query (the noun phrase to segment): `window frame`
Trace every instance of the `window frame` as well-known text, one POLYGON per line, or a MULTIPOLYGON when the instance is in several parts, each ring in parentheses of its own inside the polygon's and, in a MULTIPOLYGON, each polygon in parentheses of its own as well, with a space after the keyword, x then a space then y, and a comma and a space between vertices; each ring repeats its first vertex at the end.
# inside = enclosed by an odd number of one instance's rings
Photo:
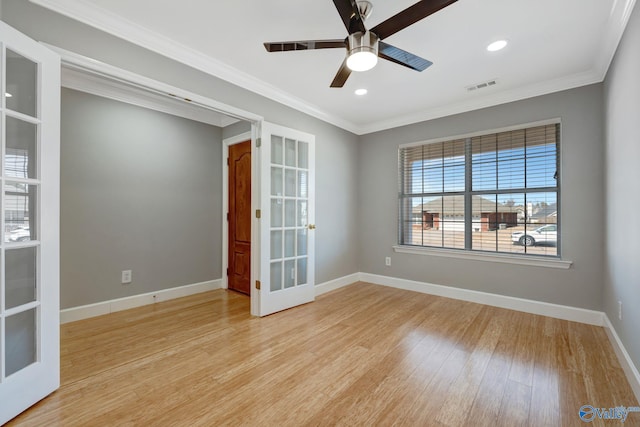
MULTIPOLYGON (((475 195, 490 194, 498 196, 511 193, 522 193, 523 188, 526 193, 551 192, 556 194, 557 214, 556 226, 562 231, 561 218, 562 146, 562 135, 563 127, 560 117, 546 120, 520 124, 506 127, 409 143, 398 145, 398 197, 397 240, 398 244, 393 246, 394 252, 440 256, 542 266, 547 266, 557 268, 569 268, 573 263, 562 258, 561 233, 557 234, 556 255, 507 252, 499 252, 497 246, 495 251, 472 248, 469 231, 473 223, 473 217, 466 214, 470 212, 472 208, 470 203, 465 203, 465 236, 464 248, 403 244, 403 222, 407 219, 403 212, 403 203, 414 194, 405 191, 407 173, 402 167, 402 150, 438 143, 459 141, 484 136, 489 136, 505 132, 523 130, 537 127, 553 125, 559 126, 556 144, 556 185, 552 187, 527 188, 526 183, 524 187, 516 189, 473 190, 470 180, 471 173, 471 156, 469 152, 470 144, 465 144, 465 156, 464 160, 465 174, 465 180, 464 191, 441 191, 429 193, 429 197, 438 196, 464 195, 466 202, 471 201, 475 195)), ((415 197, 422 196, 427 193, 415 194, 415 197)), ((549 224, 540 224, 544 226, 549 224)))

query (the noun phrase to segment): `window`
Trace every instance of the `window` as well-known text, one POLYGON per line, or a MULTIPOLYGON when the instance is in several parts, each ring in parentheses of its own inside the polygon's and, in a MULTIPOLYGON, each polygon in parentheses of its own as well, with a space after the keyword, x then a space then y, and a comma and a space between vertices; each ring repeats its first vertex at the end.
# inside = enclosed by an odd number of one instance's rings
POLYGON ((560 123, 550 124, 471 137, 404 147, 399 150, 399 244, 403 245, 559 257, 559 157, 560 123))

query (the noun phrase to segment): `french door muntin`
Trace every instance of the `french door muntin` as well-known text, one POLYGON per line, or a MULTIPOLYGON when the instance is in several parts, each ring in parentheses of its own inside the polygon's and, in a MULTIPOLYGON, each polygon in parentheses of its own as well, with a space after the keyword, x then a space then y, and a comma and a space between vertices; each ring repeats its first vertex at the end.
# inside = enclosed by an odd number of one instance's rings
POLYGON ((260 229, 260 272, 261 282, 259 315, 263 316, 298 305, 313 301, 315 297, 314 280, 315 196, 315 139, 313 135, 279 126, 264 121, 261 126, 260 171, 260 195, 261 217, 259 221, 260 229))
POLYGON ((4 423, 57 388, 59 384, 59 248, 59 100, 60 64, 58 56, 0 21, 0 142, 0 282, 0 403, 0 424, 4 423))

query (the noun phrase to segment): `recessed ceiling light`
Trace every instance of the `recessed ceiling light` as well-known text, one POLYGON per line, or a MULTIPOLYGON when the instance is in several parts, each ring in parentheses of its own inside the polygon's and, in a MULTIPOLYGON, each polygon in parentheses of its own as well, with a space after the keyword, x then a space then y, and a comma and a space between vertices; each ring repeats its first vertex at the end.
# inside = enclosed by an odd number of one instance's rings
POLYGON ((499 40, 492 43, 487 46, 487 50, 492 52, 501 50, 502 49, 507 46, 507 41, 505 40, 499 40))
POLYGON ((360 89, 355 90, 355 94, 359 96, 367 95, 368 91, 369 90, 362 88, 360 89))

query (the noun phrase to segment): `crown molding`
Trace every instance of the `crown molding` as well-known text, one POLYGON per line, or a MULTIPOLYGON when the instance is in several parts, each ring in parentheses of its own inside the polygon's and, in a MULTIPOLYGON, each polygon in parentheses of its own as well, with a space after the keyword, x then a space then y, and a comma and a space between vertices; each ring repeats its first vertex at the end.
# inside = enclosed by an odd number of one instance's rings
POLYGON ((326 112, 319 108, 279 89, 243 71, 239 70, 183 44, 177 42, 161 34, 144 28, 133 22, 102 8, 87 3, 81 0, 29 0, 33 3, 75 20, 135 44, 166 57, 265 97, 354 133, 358 132, 357 126, 339 117, 326 112))
POLYGON ((600 82, 604 80, 636 1, 632 0, 617 1, 611 13, 607 24, 609 28, 600 46, 596 48, 592 68, 584 72, 507 91, 484 95, 465 101, 451 104, 368 124, 360 125, 343 119, 259 79, 156 32, 151 31, 106 10, 90 4, 83 0, 29 0, 33 3, 128 41, 164 56, 290 107, 358 135, 366 134, 488 107, 600 82))
POLYGON ((598 54, 595 58, 595 69, 601 77, 601 81, 605 80, 606 75, 615 55, 616 51, 635 5, 636 0, 617 1, 610 15, 608 24, 609 30, 605 35, 600 47, 598 54))
POLYGON ((462 102, 429 109, 415 114, 405 115, 361 127, 359 135, 372 133, 417 123, 462 113, 490 107, 552 93, 601 82, 602 78, 596 71, 590 71, 557 79, 533 84, 506 91, 486 95, 462 102))

